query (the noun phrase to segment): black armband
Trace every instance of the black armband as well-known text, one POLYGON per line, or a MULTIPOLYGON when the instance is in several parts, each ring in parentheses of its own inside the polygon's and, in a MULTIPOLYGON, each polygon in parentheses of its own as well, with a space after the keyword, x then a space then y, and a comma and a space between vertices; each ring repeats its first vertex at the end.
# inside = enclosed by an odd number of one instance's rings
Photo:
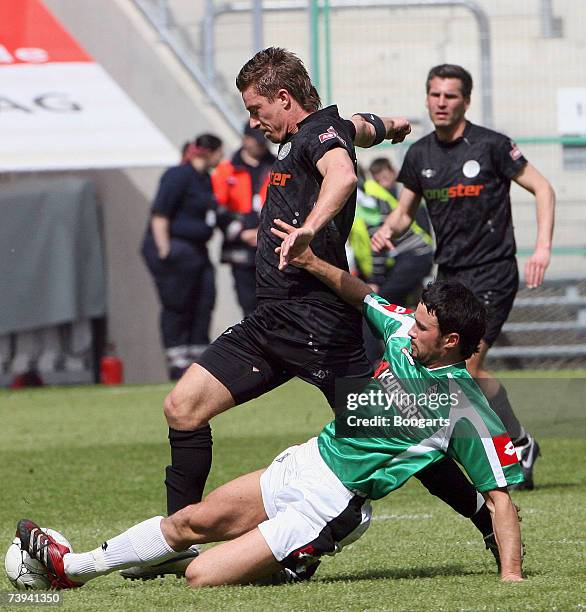
POLYGON ((379 144, 385 140, 386 134, 386 129, 384 124, 382 120, 379 116, 371 113, 356 113, 373 126, 375 130, 375 137, 374 142, 369 146, 374 146, 379 144))

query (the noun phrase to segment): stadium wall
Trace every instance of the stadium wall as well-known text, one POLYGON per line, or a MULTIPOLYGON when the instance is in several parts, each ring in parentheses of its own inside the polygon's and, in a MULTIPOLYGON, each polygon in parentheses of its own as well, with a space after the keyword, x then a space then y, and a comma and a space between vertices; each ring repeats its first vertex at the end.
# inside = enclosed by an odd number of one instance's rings
MULTIPOLYGON (((47 6, 81 44, 110 74, 179 150, 185 140, 205 130, 216 133, 225 140, 228 151, 237 145, 234 136, 200 90, 185 73, 130 2, 123 0, 100 2, 98 19, 95 5, 77 0, 45 0, 47 6)), ((167 379, 158 328, 159 303, 152 282, 139 254, 140 244, 148 216, 149 208, 163 168, 84 172, 95 180, 103 210, 108 282, 108 313, 109 335, 125 365, 126 381, 132 383, 161 381, 167 379)), ((218 336, 228 323, 239 320, 240 312, 236 307, 228 270, 223 265, 218 274, 218 304, 214 317, 213 334, 218 336)), ((219 246, 217 238, 210 248, 216 261, 219 246)))

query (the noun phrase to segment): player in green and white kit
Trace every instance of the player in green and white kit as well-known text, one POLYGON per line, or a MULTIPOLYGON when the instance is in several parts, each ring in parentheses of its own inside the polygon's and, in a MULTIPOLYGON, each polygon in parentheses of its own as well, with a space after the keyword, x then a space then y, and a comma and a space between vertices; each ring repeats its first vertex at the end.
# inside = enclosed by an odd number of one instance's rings
MULTIPOLYGON (((516 509, 506 487, 524 481, 515 450, 505 428, 465 369, 464 360, 475 351, 484 332, 485 309, 463 285, 450 281, 433 283, 425 290, 415 313, 408 313, 373 294, 365 283, 318 258, 308 249, 291 263, 305 268, 351 304, 362 309, 370 325, 385 341, 384 359, 375 376, 363 390, 342 393, 344 400, 335 421, 326 426, 318 437, 283 451, 268 468, 245 475, 217 488, 202 501, 165 518, 158 516, 142 522, 87 553, 73 553, 40 530, 31 520, 20 520, 17 529, 23 549, 46 566, 55 588, 73 588, 99 576, 133 565, 154 565, 195 544, 223 541, 192 561, 185 574, 190 587, 249 583, 280 571, 307 578, 315 569, 320 555, 335 553, 366 531, 371 517, 370 499, 378 499, 403 485, 416 472, 449 455, 460 463, 489 504, 501 562, 501 580, 522 581, 520 531, 516 509)), ((283 235, 294 228, 276 220, 275 233, 283 235)))
POLYGON ((385 342, 384 358, 373 379, 362 392, 352 394, 347 403, 349 407, 322 431, 317 440, 322 458, 348 489, 361 492, 370 499, 378 499, 403 485, 410 477, 430 464, 443 459, 447 454, 461 463, 477 489, 482 492, 522 482, 522 476, 513 447, 501 421, 489 407, 484 396, 467 371, 463 360, 434 367, 426 366, 426 357, 412 353, 413 336, 424 318, 431 318, 424 303, 432 303, 442 297, 442 292, 453 297, 459 291, 463 296, 452 307, 461 308, 469 293, 461 287, 437 283, 424 291, 419 309, 422 319, 372 293, 364 298, 364 315, 371 327, 385 342))

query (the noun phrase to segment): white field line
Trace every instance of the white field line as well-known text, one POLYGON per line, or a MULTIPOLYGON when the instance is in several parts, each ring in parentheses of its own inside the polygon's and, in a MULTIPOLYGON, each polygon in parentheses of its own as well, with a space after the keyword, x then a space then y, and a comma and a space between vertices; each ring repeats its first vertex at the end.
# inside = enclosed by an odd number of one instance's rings
POLYGON ((433 515, 428 513, 420 513, 418 514, 374 514, 372 520, 376 521, 379 520, 428 520, 434 517, 433 515))

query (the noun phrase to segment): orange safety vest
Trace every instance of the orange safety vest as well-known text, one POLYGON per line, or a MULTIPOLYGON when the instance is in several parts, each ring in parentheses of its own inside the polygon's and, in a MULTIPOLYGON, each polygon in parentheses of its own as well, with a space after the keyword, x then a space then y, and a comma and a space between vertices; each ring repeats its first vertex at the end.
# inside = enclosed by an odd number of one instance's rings
MULTIPOLYGON (((236 166, 229 160, 223 160, 215 169, 211 176, 213 190, 219 204, 224 206, 232 212, 244 214, 249 213, 253 211, 253 199, 252 180, 250 174, 244 167, 236 166)), ((265 202, 269 180, 269 172, 262 182, 259 194, 262 206, 265 202)))

